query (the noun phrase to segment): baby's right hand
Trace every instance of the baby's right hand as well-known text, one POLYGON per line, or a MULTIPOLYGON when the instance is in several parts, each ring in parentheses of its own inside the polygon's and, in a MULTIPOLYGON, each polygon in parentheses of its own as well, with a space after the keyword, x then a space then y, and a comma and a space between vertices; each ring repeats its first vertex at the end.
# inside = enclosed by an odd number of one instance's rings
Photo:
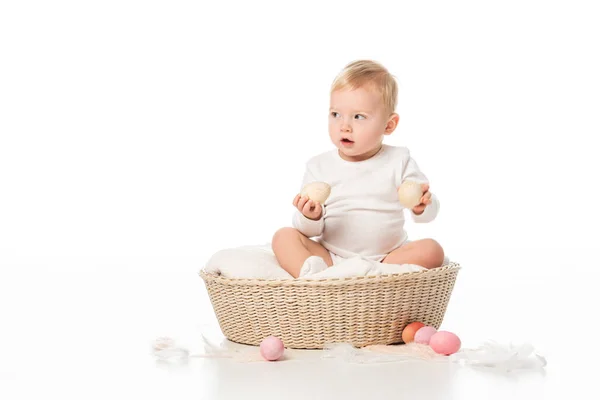
POLYGON ((320 220, 322 212, 322 207, 320 203, 308 199, 308 197, 298 194, 294 199, 293 204, 303 215, 309 219, 314 220, 320 220))

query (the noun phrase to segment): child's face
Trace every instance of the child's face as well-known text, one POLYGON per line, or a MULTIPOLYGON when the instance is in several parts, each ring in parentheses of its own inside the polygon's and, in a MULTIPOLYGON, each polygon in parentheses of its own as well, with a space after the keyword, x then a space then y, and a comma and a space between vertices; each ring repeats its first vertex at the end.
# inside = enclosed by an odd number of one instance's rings
POLYGON ((397 114, 387 115, 381 95, 373 89, 360 87, 354 90, 339 90, 331 93, 330 99, 329 122, 329 136, 338 149, 341 157, 350 161, 361 161, 369 158, 378 152, 381 146, 384 135, 392 133, 398 121, 397 114))

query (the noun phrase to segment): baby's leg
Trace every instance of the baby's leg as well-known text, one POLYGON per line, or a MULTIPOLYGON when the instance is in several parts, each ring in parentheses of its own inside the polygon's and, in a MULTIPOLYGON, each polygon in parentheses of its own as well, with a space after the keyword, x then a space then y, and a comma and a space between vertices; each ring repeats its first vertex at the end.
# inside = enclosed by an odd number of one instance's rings
POLYGON ((330 254, 322 245, 308 238, 294 228, 288 227, 278 230, 273 237, 272 242, 272 248, 278 261, 282 268, 292 275, 295 279, 298 277, 305 260, 311 256, 318 256, 322 258, 328 266, 332 266, 333 264, 330 254))
POLYGON ((390 252, 382 261, 383 263, 398 264, 414 264, 422 266, 428 269, 436 268, 442 266, 444 259, 444 253, 443 249, 439 243, 432 239, 423 239, 408 243, 390 252))

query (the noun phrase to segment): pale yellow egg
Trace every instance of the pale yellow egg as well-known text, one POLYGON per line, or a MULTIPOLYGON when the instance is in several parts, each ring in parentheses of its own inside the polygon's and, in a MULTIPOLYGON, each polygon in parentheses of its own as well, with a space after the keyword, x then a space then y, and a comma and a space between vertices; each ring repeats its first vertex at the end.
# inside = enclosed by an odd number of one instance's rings
POLYGON ((324 182, 311 182, 303 187, 301 192, 301 196, 307 196, 311 200, 315 201, 323 205, 329 196, 331 192, 331 188, 330 185, 324 182))
POLYGON ((423 194, 421 187, 421 184, 413 181, 404 181, 398 189, 398 197, 401 204, 406 208, 411 209, 419 204, 423 194))

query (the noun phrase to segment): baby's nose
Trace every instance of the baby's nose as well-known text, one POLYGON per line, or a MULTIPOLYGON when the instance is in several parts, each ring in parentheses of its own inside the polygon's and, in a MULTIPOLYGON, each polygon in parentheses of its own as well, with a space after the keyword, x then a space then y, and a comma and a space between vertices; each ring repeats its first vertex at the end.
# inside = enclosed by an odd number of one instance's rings
POLYGON ((349 132, 351 131, 351 127, 349 123, 345 122, 343 122, 341 128, 342 131, 345 132, 349 132))

